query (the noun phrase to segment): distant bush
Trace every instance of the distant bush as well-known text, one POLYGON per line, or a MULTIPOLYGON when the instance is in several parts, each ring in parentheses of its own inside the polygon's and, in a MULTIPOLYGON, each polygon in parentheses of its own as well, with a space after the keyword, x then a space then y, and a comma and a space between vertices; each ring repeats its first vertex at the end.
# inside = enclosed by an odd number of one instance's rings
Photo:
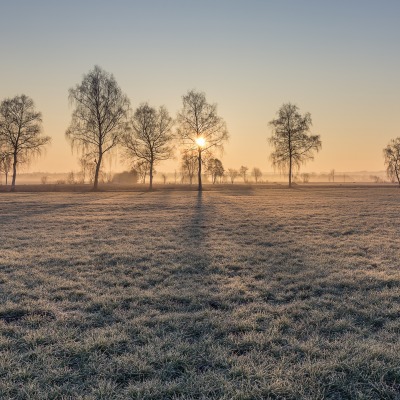
POLYGON ((41 183, 44 185, 48 183, 48 176, 42 176, 41 179, 41 183))
POLYGON ((123 184, 134 184, 138 182, 138 178, 139 178, 138 174, 136 170, 132 170, 130 171, 126 171, 119 173, 114 174, 113 178, 112 179, 112 183, 123 184))
POLYGON ((65 182, 67 181, 63 180, 60 179, 56 181, 57 186, 58 185, 63 185, 67 183, 65 182))

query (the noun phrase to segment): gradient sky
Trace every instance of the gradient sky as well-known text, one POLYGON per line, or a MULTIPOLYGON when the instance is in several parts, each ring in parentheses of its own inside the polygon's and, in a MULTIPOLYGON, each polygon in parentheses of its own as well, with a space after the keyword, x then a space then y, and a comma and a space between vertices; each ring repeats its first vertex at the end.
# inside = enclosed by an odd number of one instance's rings
MULTIPOLYGON (((182 0, 110 1, 0 0, 0 100, 24 93, 33 98, 39 111, 43 112, 44 132, 54 140, 44 156, 30 166, 30 171, 67 172, 77 167, 64 133, 69 123, 72 111, 68 101, 68 89, 81 81, 83 75, 97 64, 113 74, 124 92, 129 96, 134 108, 145 100, 157 107, 164 103, 174 117, 180 108, 182 95, 193 88, 206 92, 208 101, 218 103, 219 114, 226 120, 231 135, 222 159, 225 167, 257 166, 266 172, 273 170, 268 159, 271 149, 266 141, 271 133, 268 124, 282 104, 289 101, 297 104, 302 112, 310 111, 313 119, 313 133, 322 135, 322 150, 313 161, 307 164, 303 171, 355 171, 384 169, 382 150, 390 139, 400 135, 400 0, 290 0, 204 0, 200 1, 182 0)), ((178 166, 176 161, 159 166, 158 170, 172 171, 178 166)))

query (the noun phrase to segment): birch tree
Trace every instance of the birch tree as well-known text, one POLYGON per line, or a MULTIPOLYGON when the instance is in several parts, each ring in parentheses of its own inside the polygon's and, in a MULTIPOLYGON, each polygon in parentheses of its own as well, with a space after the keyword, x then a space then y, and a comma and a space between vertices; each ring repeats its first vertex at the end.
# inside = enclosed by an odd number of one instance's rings
POLYGON ((272 129, 272 136, 268 139, 274 149, 270 157, 274 167, 284 172, 288 172, 289 186, 292 187, 292 179, 294 171, 299 169, 302 164, 314 158, 314 152, 318 152, 321 148, 322 144, 319 135, 310 135, 310 129, 312 125, 311 114, 307 113, 303 115, 300 114, 297 106, 290 103, 287 103, 282 105, 277 114, 277 118, 269 122, 272 129))

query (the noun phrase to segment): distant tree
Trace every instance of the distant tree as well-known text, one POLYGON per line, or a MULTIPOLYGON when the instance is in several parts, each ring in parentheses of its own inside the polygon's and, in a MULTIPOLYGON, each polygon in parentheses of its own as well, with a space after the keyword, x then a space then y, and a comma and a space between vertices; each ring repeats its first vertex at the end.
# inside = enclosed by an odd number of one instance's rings
POLYGON ((392 139, 385 149, 383 150, 385 162, 387 169, 387 174, 389 178, 393 180, 396 179, 400 188, 400 137, 392 139))
POLYGON ((75 175, 73 171, 72 171, 68 173, 67 179, 67 183, 71 185, 76 183, 75 179, 75 175))
POLYGON ((254 178, 256 183, 257 183, 259 178, 261 178, 262 174, 261 170, 259 168, 255 167, 252 170, 252 175, 254 178))
POLYGON ((381 178, 378 176, 374 175, 370 175, 370 179, 375 183, 381 183, 383 181, 382 178, 381 178))
POLYGON ((167 175, 164 173, 162 173, 161 176, 163 180, 163 184, 165 185, 167 180, 167 175))
POLYGON ((74 107, 71 124, 66 132, 66 137, 71 143, 71 147, 80 149, 84 154, 86 158, 90 158, 94 160, 95 166, 93 190, 97 190, 100 172, 104 155, 120 143, 121 139, 127 128, 127 120, 129 107, 130 103, 126 95, 122 92, 113 75, 106 72, 97 65, 88 74, 84 75, 82 82, 69 90, 69 98, 74 107))
POLYGON ((181 161, 181 167, 182 175, 183 177, 187 176, 189 180, 190 186, 193 182, 193 178, 197 172, 198 166, 197 152, 194 150, 190 150, 183 153, 181 161))
POLYGON ((298 107, 290 103, 287 103, 282 105, 278 112, 278 117, 269 123, 272 128, 273 133, 269 140, 274 149, 271 155, 272 164, 283 172, 288 171, 289 177, 289 187, 292 187, 292 177, 294 171, 307 161, 313 159, 313 152, 321 150, 321 141, 319 135, 311 135, 309 134, 312 123, 310 112, 302 115, 298 111, 298 107))
POLYGON ((124 135, 123 146, 127 149, 127 158, 135 159, 147 162, 149 166, 149 179, 150 177, 149 189, 152 190, 153 186, 153 170, 155 165, 159 162, 171 158, 173 153, 173 149, 172 142, 174 138, 171 132, 173 121, 166 108, 162 106, 157 110, 145 103, 137 108, 131 120, 131 130, 124 135))
MULTIPOLYGON (((144 160, 140 160, 133 164, 133 169, 137 171, 139 178, 140 182, 144 184, 146 183, 146 179, 149 173, 150 167, 148 161, 144 160)), ((153 168, 153 175, 157 174, 156 173, 156 172, 153 168)))
POLYGON ((48 183, 48 176, 45 175, 41 177, 41 182, 44 186, 45 185, 48 183))
POLYGON ((228 138, 228 132, 224 121, 217 113, 217 105, 208 103, 206 99, 205 93, 192 90, 183 96, 183 108, 178 114, 177 120, 178 124, 177 133, 181 140, 183 146, 186 151, 197 150, 197 156, 198 166, 197 170, 198 180, 198 190, 202 191, 202 157, 203 153, 209 152, 217 148, 222 149, 224 143, 228 138))
POLYGON ((8 185, 8 176, 11 170, 12 162, 12 156, 10 152, 8 151, 7 146, 3 145, 4 146, 0 146, 0 172, 4 174, 5 176, 5 184, 8 185))
POLYGON ((310 179, 310 174, 308 173, 303 173, 299 176, 301 176, 303 183, 308 183, 310 179))
POLYGON ((207 171, 210 173, 212 182, 214 185, 217 179, 222 177, 224 173, 224 169, 222 163, 219 159, 213 158, 212 158, 208 160, 207 167, 207 171))
POLYGON ((228 175, 230 179, 231 183, 232 184, 233 184, 235 179, 239 176, 239 172, 235 169, 228 169, 228 175))
POLYGON ((336 170, 332 169, 329 174, 328 177, 329 182, 334 182, 335 180, 335 171, 336 170))
POLYGON ((241 166, 239 170, 239 174, 242 178, 245 183, 247 181, 246 178, 247 173, 248 169, 249 168, 245 166, 241 166))
POLYGON ((51 138, 42 134, 42 117, 41 113, 36 111, 33 100, 26 95, 16 96, 16 97, 3 100, 0 106, 0 141, 7 149, 8 154, 11 154, 12 160, 12 169, 13 173, 12 178, 11 190, 14 191, 15 187, 18 164, 29 162, 32 157, 40 155, 44 146, 51 142, 51 138))

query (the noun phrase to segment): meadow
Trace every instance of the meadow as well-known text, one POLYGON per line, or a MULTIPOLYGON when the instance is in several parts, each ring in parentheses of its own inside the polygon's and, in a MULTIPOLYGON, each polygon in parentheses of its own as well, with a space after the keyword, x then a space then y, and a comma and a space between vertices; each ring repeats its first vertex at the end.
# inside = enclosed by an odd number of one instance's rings
POLYGON ((278 188, 234 185, 230 188, 206 190, 200 195, 194 191, 116 192, 0 193, 0 399, 235 399, 400 399, 400 273, 399 262, 400 190, 395 187, 349 186, 278 188))

